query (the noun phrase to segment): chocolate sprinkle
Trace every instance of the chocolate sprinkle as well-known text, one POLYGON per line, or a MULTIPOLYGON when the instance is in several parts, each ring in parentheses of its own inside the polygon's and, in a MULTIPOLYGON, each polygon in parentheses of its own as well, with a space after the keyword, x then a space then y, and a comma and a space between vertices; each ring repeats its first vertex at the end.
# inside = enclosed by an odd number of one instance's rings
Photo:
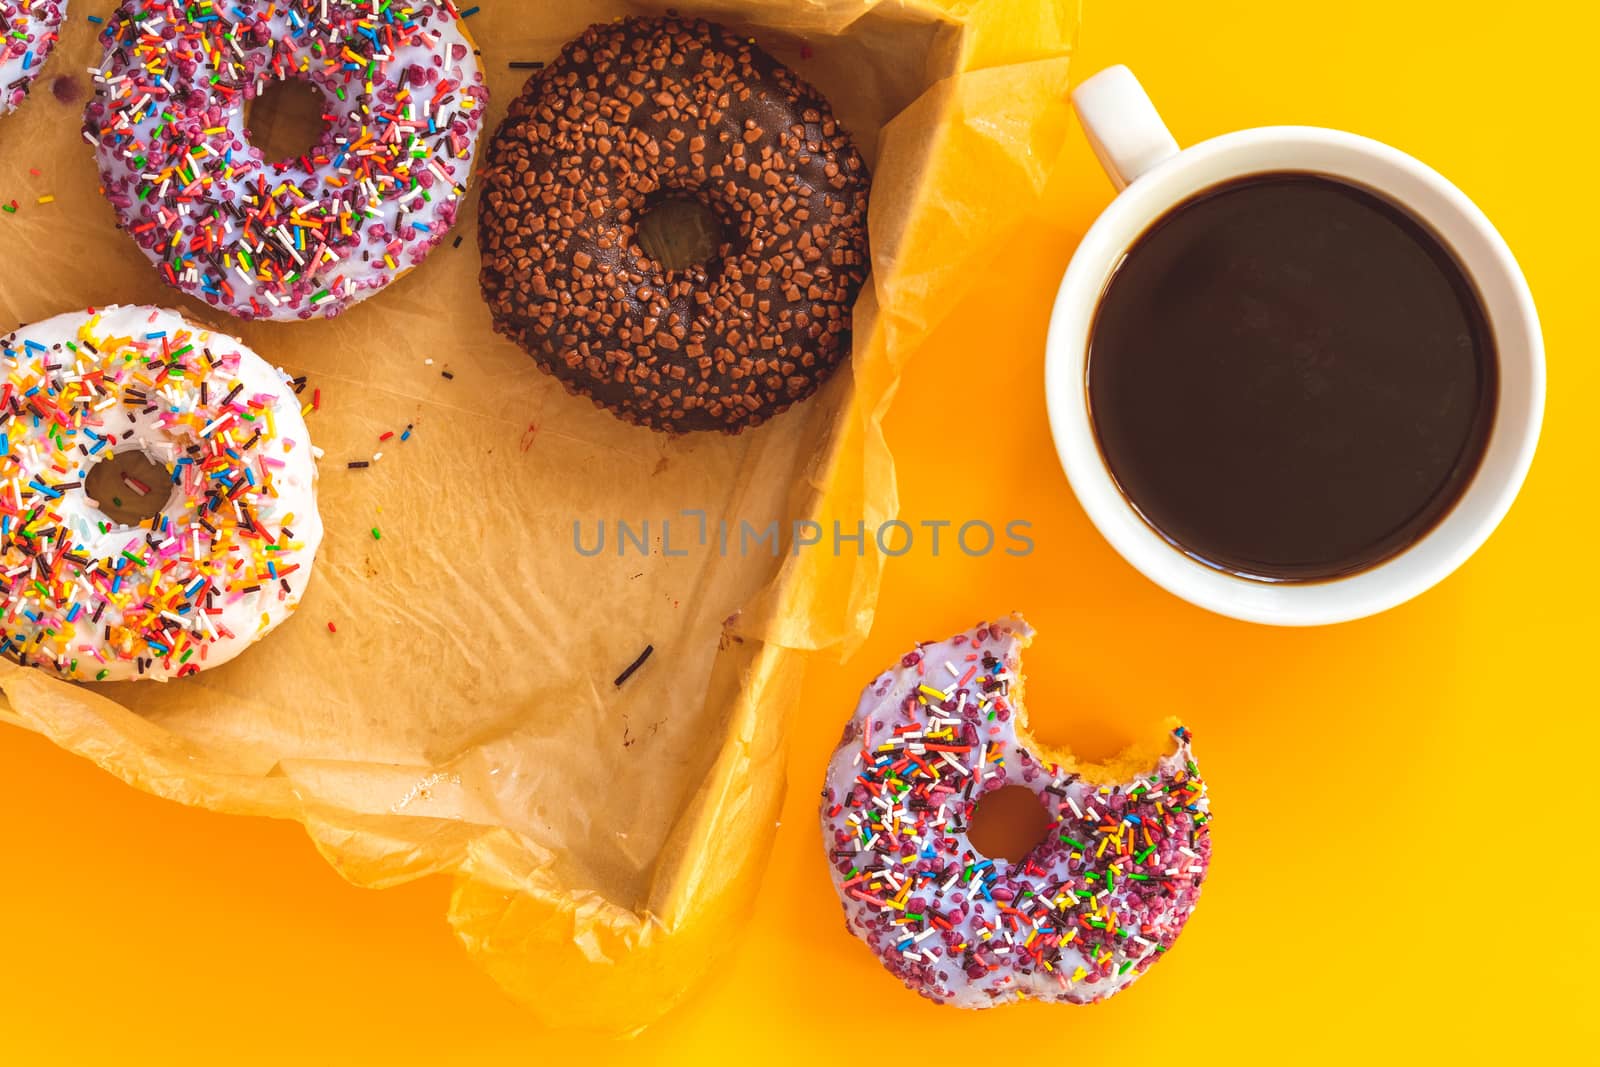
POLYGON ((672 433, 713 428, 732 433, 757 425, 814 392, 848 351, 852 305, 869 269, 866 226, 869 176, 861 158, 820 94, 752 43, 707 22, 676 18, 633 18, 591 27, 530 79, 488 148, 480 226, 481 284, 497 330, 518 343, 568 388, 629 422, 672 433), (726 236, 712 261, 669 272, 648 255, 638 240, 639 224, 652 207, 667 199, 694 199, 718 217, 726 236))
POLYGON ((647 644, 644 649, 633 662, 622 671, 614 681, 614 685, 619 688, 643 665, 653 652, 653 644, 647 644))

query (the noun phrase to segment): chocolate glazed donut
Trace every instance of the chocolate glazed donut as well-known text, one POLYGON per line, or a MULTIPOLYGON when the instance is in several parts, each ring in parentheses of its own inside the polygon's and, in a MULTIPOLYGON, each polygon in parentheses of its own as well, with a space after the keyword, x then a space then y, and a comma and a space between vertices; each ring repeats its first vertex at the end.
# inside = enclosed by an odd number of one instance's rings
POLYGON ((848 350, 853 302, 868 271, 866 220, 869 178, 862 160, 821 95, 753 44, 711 23, 675 18, 636 18, 591 27, 529 81, 490 145, 480 220, 481 284, 497 330, 514 340, 568 387, 627 421, 671 433, 714 428, 731 433, 757 425, 814 392, 848 350), (638 225, 654 206, 668 199, 694 199, 721 221, 723 241, 707 263, 669 271, 644 250, 638 225))

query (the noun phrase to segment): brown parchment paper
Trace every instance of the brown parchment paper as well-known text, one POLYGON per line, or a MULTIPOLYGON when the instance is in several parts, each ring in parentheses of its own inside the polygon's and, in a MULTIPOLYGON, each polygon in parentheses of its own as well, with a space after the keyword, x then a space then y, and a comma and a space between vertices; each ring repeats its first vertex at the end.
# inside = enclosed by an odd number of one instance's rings
MULTIPOLYGON (((904 363, 1041 192, 1067 127, 1066 59, 1076 22, 1076 0, 718 0, 673 5, 749 31, 828 95, 872 167, 872 279, 858 302, 853 358, 815 398, 751 433, 670 438, 628 426, 566 394, 521 352, 493 334, 477 289, 476 194, 448 243, 387 291, 327 322, 238 323, 166 288, 112 218, 78 127, 98 49, 88 15, 110 16, 114 0, 74 0, 61 43, 24 108, 0 121, 0 203, 17 200, 16 214, 0 214, 0 331, 64 311, 113 302, 165 304, 242 339, 322 392, 309 424, 324 457, 319 491, 328 536, 298 615, 231 664, 177 682, 79 686, 0 662, 0 720, 40 733, 144 791, 219 811, 298 819, 326 859, 353 883, 380 888, 438 872, 455 878, 448 919, 467 950, 513 995, 548 1021, 627 1033, 669 1009, 710 964, 755 890, 782 795, 785 724, 808 652, 851 649, 870 625, 882 561, 869 535, 864 552, 758 547, 739 554, 737 530, 805 520, 871 530, 897 512, 893 464, 880 427, 904 363), (617 521, 649 524, 650 551, 617 554, 617 521), (655 655, 621 688, 612 680, 649 643, 655 655), (382 449, 383 459, 364 471, 345 467, 382 449), (718 548, 720 522, 735 532, 727 555, 718 548), (412 440, 377 440, 411 424, 412 440)), ((546 3, 485 0, 470 22, 491 87, 491 131, 526 76, 509 62, 548 59, 587 23, 655 6, 611 1, 546 3)))

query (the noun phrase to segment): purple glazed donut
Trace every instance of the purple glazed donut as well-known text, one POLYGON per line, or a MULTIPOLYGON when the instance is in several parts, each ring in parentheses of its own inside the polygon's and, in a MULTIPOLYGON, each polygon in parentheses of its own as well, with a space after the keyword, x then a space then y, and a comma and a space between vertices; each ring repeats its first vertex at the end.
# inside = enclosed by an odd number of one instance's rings
POLYGON ((820 815, 832 878, 844 906, 848 926, 906 986, 936 1002, 977 1009, 1028 999, 1082 1004, 1106 998, 1132 984, 1175 943, 1197 900, 1211 855, 1207 791, 1191 755, 1189 733, 1176 726, 1171 754, 1140 764, 1133 753, 1102 767, 1080 766, 1067 754, 1036 755, 1020 699, 1020 652, 1033 633, 1018 615, 936 643, 921 644, 867 687, 828 768, 820 815), (1010 784, 1034 792, 1049 823, 1043 839, 1016 861, 987 858, 967 836, 980 800, 1010 784))
POLYGON ((59 29, 66 14, 67 0, 0 0, 0 117, 20 105, 59 37, 59 29))
POLYGON ((451 0, 417 0, 407 5, 336 0, 234 0, 205 5, 171 0, 127 0, 100 34, 106 57, 95 74, 96 92, 85 113, 85 136, 96 149, 104 189, 119 219, 170 285, 242 318, 299 319, 333 315, 381 289, 423 259, 453 225, 468 179, 487 96, 479 63, 451 0), (323 92, 327 126, 316 146, 297 160, 270 162, 246 138, 244 106, 276 81, 301 79, 323 92))

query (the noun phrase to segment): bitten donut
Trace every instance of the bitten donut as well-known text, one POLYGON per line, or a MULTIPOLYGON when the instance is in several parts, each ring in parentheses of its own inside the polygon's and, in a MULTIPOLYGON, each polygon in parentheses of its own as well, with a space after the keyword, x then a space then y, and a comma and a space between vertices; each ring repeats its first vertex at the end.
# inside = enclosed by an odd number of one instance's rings
POLYGON ((675 18, 633 18, 591 27, 527 84, 492 141, 484 173, 480 220, 481 284, 497 330, 515 341, 567 387, 627 421, 669 432, 715 429, 732 432, 756 425, 813 393, 848 351, 852 305, 868 271, 866 166, 823 97, 752 43, 709 23, 675 18), (709 263, 666 270, 639 243, 640 222, 654 206, 671 199, 696 200, 719 219, 725 238, 709 263))
POLYGON ((95 148, 105 193, 125 228, 170 285, 241 318, 290 319, 331 316, 377 292, 422 260, 454 223, 468 177, 487 97, 479 64, 450 0, 374 3, 350 0, 127 0, 100 34, 106 51, 85 116, 85 137, 95 148), (244 106, 276 81, 293 78, 308 82, 326 97, 325 130, 314 148, 295 161, 268 161, 248 139, 244 106))
POLYGON ((59 37, 59 30, 67 10, 67 0, 0 0, 0 116, 7 114, 20 105, 59 37))
POLYGON ((1021 699, 1020 653, 1033 631, 1015 615, 938 643, 920 644, 867 687, 828 768, 820 811, 830 867, 850 928, 907 987, 937 1002, 978 1009, 1027 998, 1080 1004, 1103 999, 1130 985, 1172 946, 1196 903, 1210 857, 1208 800, 1183 727, 1174 728, 1172 753, 1142 764, 1132 753, 1110 767, 1079 766, 1069 755, 1045 754, 1030 740, 1021 699), (967 835, 980 799, 1011 784, 1033 791, 1050 822, 1045 838, 1019 860, 990 859, 976 851, 967 835))
POLYGON ((235 339, 188 323, 174 312, 145 307, 115 306, 57 316, 0 338, 6 380, 0 394, 0 651, 10 658, 78 681, 177 677, 226 663, 289 616, 306 586, 322 534, 315 493, 316 465, 292 382, 235 339), (100 460, 134 449, 171 470, 171 491, 158 518, 133 527, 114 524, 85 493, 88 473, 100 460))

